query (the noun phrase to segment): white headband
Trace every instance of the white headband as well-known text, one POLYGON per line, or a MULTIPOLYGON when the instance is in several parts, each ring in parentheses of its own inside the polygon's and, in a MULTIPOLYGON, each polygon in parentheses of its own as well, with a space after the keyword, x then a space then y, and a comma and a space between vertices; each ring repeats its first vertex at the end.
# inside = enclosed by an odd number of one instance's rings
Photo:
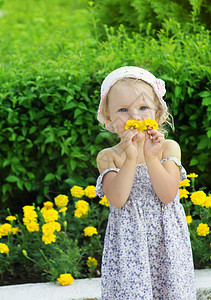
POLYGON ((106 125, 106 127, 109 131, 113 132, 112 128, 106 123, 106 121, 102 115, 102 104, 105 97, 109 91, 112 86, 119 80, 126 77, 139 79, 142 80, 152 86, 160 102, 163 106, 166 111, 167 109, 166 103, 163 99, 164 94, 165 96, 166 91, 165 87, 165 83, 162 79, 158 79, 152 74, 150 72, 138 67, 130 66, 126 66, 128 67, 122 67, 117 69, 113 71, 106 77, 102 83, 101 88, 101 98, 98 110, 98 113, 97 118, 99 122, 106 125))

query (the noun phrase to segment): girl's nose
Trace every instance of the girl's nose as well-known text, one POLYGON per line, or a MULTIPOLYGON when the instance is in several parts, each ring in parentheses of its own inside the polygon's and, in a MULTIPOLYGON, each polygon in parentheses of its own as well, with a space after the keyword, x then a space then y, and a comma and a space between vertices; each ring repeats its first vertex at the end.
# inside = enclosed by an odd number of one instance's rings
POLYGON ((130 113, 130 118, 133 120, 141 121, 141 117, 139 113, 135 111, 134 111, 130 113))

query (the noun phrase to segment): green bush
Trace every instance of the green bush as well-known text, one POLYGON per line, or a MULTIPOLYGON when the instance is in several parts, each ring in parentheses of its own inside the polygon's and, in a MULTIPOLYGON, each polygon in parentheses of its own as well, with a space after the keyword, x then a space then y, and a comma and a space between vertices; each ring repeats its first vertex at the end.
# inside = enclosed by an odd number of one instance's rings
MULTIPOLYGON (((184 165, 189 171, 193 170, 201 175, 201 183, 206 186, 208 182, 208 170, 210 147, 210 72, 210 45, 209 32, 202 27, 196 28, 194 33, 183 30, 179 23, 172 20, 164 22, 163 29, 159 31, 156 38, 151 36, 150 27, 145 38, 139 32, 128 35, 123 26, 116 30, 105 26, 106 42, 100 42, 87 31, 77 33, 80 40, 70 39, 71 29, 68 16, 70 12, 64 4, 61 16, 54 8, 47 14, 49 25, 44 17, 42 22, 34 21, 30 10, 24 19, 21 11, 17 14, 10 30, 8 21, 11 17, 8 12, 0 21, 2 48, 0 80, 0 111, 1 115, 0 126, 0 167, 1 205, 13 209, 36 200, 39 205, 43 200, 43 195, 47 200, 56 193, 65 191, 68 186, 94 184, 98 174, 95 160, 97 154, 101 149, 112 145, 116 140, 113 134, 100 130, 96 116, 100 95, 100 85, 105 76, 115 68, 126 65, 136 65, 145 68, 166 81, 167 94, 166 100, 175 118, 176 131, 168 135, 177 140, 181 146, 183 155, 182 160, 184 165), (55 29, 55 35, 50 34, 51 29, 55 29)), ((83 15, 93 16, 91 7, 89 12, 83 9, 83 15)), ((55 5, 63 3, 57 0, 55 5)))
MULTIPOLYGON (((181 1, 177 0, 173 1, 163 0, 113 0, 95 0, 95 14, 98 21, 98 26, 102 26, 104 24, 117 28, 123 23, 129 32, 134 31, 139 32, 140 29, 147 33, 148 28, 151 26, 155 35, 157 30, 163 27, 164 20, 171 18, 177 22, 181 23, 184 28, 188 28, 191 22, 203 24, 208 29, 210 29, 210 19, 211 9, 208 0, 200 1, 195 1, 189 0, 181 1)), ((102 34, 102 36, 104 31, 100 30, 102 34)))
POLYGON ((59 195, 52 201, 44 202, 44 207, 24 205, 22 214, 12 216, 9 209, 0 220, 0 285, 29 282, 52 281, 56 281, 61 274, 71 273, 74 278, 82 278, 100 275, 101 260, 105 228, 109 211, 107 199, 97 199, 94 190, 95 186, 89 186, 85 189, 75 186, 76 192, 71 191, 71 195, 59 195))

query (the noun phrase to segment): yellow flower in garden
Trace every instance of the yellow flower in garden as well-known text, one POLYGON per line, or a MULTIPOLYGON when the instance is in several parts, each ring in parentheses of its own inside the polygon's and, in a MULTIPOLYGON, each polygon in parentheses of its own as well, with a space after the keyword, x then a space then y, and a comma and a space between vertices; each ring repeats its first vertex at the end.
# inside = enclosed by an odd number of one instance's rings
POLYGON ((210 195, 206 197, 205 202, 201 205, 204 206, 207 208, 210 208, 211 206, 211 195, 210 195))
POLYGON ((21 230, 17 227, 15 227, 11 229, 12 234, 14 235, 21 230))
POLYGON ((66 207, 69 201, 68 198, 68 196, 60 194, 59 196, 58 194, 58 196, 54 198, 55 203, 58 208, 66 207))
POLYGON ((84 191, 84 195, 88 197, 89 198, 95 198, 96 197, 95 190, 95 186, 91 185, 89 186, 87 186, 84 191))
POLYGON ((78 209, 76 211, 75 209, 74 215, 75 217, 80 218, 84 216, 82 212, 78 209))
POLYGON ((200 223, 197 228, 196 230, 198 235, 201 236, 205 236, 209 234, 209 226, 207 224, 201 223, 200 223))
POLYGON ((31 233, 32 232, 39 231, 39 224, 36 222, 33 221, 29 223, 26 225, 27 230, 31 233))
POLYGON ((202 191, 195 191, 197 192, 193 192, 190 197, 191 200, 194 205, 203 205, 205 203, 206 199, 206 194, 202 191))
POLYGON ((186 176, 189 178, 197 178, 198 176, 198 174, 192 173, 191 173, 186 176))
POLYGON ((192 221, 192 217, 190 216, 186 216, 187 225, 188 223, 189 225, 192 221))
POLYGON ((95 266, 97 266, 97 260, 95 258, 89 257, 88 256, 87 265, 88 267, 95 266))
POLYGON ((31 211, 35 210, 35 207, 33 206, 29 206, 27 205, 23 207, 23 211, 25 212, 26 211, 31 211))
POLYGON ((76 198, 80 198, 84 195, 84 191, 82 187, 78 186, 73 186, 70 190, 72 196, 76 198))
POLYGON ((6 236, 12 232, 12 228, 11 224, 7 223, 3 223, 5 224, 0 225, 0 237, 5 236, 6 236))
POLYGON ((184 187, 190 186, 190 180, 188 179, 184 179, 186 180, 180 181, 179 186, 179 188, 184 187))
POLYGON ((104 194, 104 198, 103 196, 99 202, 99 204, 104 205, 108 207, 110 206, 110 204, 105 195, 104 194))
POLYGON ((43 234, 47 235, 52 234, 53 234, 55 230, 59 232, 61 230, 61 226, 60 223, 56 222, 48 222, 50 223, 46 223, 42 226, 42 230, 43 234))
POLYGON ((64 213, 67 211, 67 207, 62 207, 59 211, 59 212, 64 213))
POLYGON ((75 205, 76 210, 77 209, 80 209, 82 211, 87 211, 88 207, 89 207, 89 203, 86 201, 82 200, 78 200, 75 205))
POLYGON ((24 249, 23 248, 22 253, 26 258, 28 256, 27 253, 28 252, 24 249))
POLYGON ((89 226, 91 227, 86 227, 84 230, 84 235, 86 236, 90 236, 90 238, 93 234, 97 234, 97 229, 95 227, 89 226))
POLYGON ((12 221, 11 222, 15 220, 16 220, 18 219, 14 216, 9 216, 5 219, 8 221, 12 221))
POLYGON ((46 235, 48 234, 43 234, 42 239, 42 241, 46 244, 52 244, 50 243, 55 242, 56 238, 56 235, 52 233, 50 234, 46 235))
POLYGON ((43 216, 46 223, 48 222, 52 222, 58 220, 58 218, 59 216, 57 211, 53 208, 51 209, 49 209, 43 212, 42 213, 43 216))
POLYGON ((5 253, 6 255, 9 251, 9 249, 7 245, 3 243, 0 243, 0 253, 5 253))
POLYGON ((53 208, 53 203, 51 201, 47 201, 43 203, 45 209, 49 209, 53 208))
POLYGON ((35 222, 37 218, 38 217, 36 212, 33 210, 25 210, 24 213, 23 222, 25 225, 29 223, 30 221, 34 221, 35 222))
POLYGON ((71 284, 74 280, 74 279, 70 273, 65 273, 67 274, 61 274, 59 278, 57 278, 58 283, 60 283, 60 285, 65 286, 71 284))
POLYGON ((86 216, 88 213, 89 207, 89 203, 86 201, 82 200, 78 200, 75 205, 76 210, 75 211, 74 215, 79 218, 83 217, 81 216, 86 216))
POLYGON ((179 191, 179 195, 180 199, 184 197, 184 198, 188 198, 188 196, 189 192, 185 189, 183 188, 182 190, 180 187, 179 191))

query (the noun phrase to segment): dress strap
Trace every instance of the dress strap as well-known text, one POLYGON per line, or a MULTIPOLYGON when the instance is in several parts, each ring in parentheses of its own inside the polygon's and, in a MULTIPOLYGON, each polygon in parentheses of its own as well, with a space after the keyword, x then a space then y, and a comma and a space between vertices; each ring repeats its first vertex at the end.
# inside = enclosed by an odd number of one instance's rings
POLYGON ((104 175, 111 171, 119 172, 120 169, 116 168, 110 168, 105 170, 99 175, 99 177, 97 179, 95 190, 95 194, 100 197, 103 197, 104 195, 103 187, 102 183, 103 177, 104 175))
POLYGON ((186 179, 187 177, 186 171, 182 165, 180 160, 176 157, 167 157, 163 159, 162 158, 161 163, 162 163, 166 161, 173 161, 175 162, 178 167, 179 165, 180 171, 180 180, 182 181, 186 179))

